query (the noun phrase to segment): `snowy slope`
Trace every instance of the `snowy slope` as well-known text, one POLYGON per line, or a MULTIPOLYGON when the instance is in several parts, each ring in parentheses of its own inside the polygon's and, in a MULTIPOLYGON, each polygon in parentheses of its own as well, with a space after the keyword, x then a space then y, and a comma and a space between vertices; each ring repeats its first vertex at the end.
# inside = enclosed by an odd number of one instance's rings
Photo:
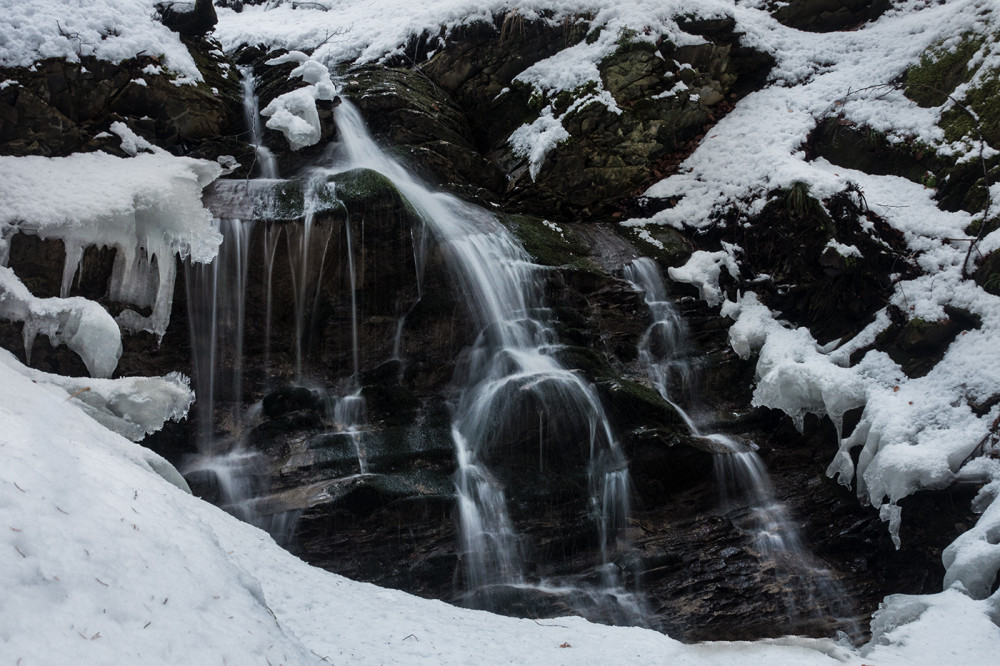
MULTIPOLYGON (((309 566, 281 549, 264 533, 183 492, 158 474, 170 475, 169 466, 159 457, 103 428, 67 401, 64 393, 32 382, 12 367, 12 357, 0 366, 0 401, 4 426, 0 432, 0 549, 3 565, 0 569, 0 654, 6 663, 51 665, 88 664, 450 664, 485 663, 607 664, 624 663, 815 665, 872 662, 824 640, 798 639, 686 646, 651 630, 593 625, 581 619, 521 620, 462 609, 349 580, 309 566)), ((924 620, 887 634, 872 656, 881 664, 931 663, 927 655, 960 663, 985 663, 1000 641, 1000 630, 984 616, 980 603, 955 593, 930 607, 924 620), (929 629, 944 616, 961 621, 943 631, 929 629)))
POLYGON ((116 63, 141 53, 162 59, 164 64, 178 76, 178 82, 202 81, 202 77, 190 54, 177 35, 154 19, 156 0, 0 0, 0 67, 30 66, 35 61, 46 58, 62 58, 77 62, 81 56, 90 56, 116 63))

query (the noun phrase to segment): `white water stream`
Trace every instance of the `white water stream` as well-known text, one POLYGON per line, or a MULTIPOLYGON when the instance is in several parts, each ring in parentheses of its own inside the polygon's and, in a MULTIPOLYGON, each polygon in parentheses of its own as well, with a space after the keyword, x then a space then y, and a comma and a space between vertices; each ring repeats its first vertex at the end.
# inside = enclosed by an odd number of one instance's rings
MULTIPOLYGON (((754 547, 765 566, 773 566, 776 572, 789 578, 806 597, 811 608, 824 608, 830 616, 840 619, 850 614, 850 602, 830 572, 819 564, 805 547, 799 531, 783 503, 778 500, 765 465, 754 449, 723 434, 704 431, 697 406, 694 410, 682 407, 675 393, 679 392, 688 403, 696 403, 696 373, 691 364, 686 324, 669 299, 661 271, 651 258, 637 258, 623 268, 624 278, 643 294, 653 320, 639 343, 639 358, 657 392, 673 407, 695 437, 706 440, 714 451, 714 464, 722 508, 734 517, 734 523, 752 536, 754 547)), ((793 620, 799 612, 795 606, 793 589, 786 596, 787 611, 793 620)))
POLYGON ((490 587, 525 585, 522 539, 511 522, 504 489, 486 463, 504 443, 503 435, 512 420, 521 418, 524 405, 539 405, 546 413, 587 423, 591 509, 600 534, 604 585, 609 589, 620 587, 611 562, 622 546, 629 508, 628 467, 593 387, 577 374, 562 367, 551 354, 558 344, 542 303, 543 274, 506 229, 493 215, 448 194, 429 190, 375 144, 356 109, 346 101, 335 110, 340 142, 331 162, 321 173, 330 176, 357 168, 373 169, 389 179, 421 219, 443 252, 467 302, 478 335, 455 380, 462 387, 454 409, 451 431, 458 464, 456 479, 462 538, 462 566, 467 590, 479 592, 479 598, 488 598, 490 587))

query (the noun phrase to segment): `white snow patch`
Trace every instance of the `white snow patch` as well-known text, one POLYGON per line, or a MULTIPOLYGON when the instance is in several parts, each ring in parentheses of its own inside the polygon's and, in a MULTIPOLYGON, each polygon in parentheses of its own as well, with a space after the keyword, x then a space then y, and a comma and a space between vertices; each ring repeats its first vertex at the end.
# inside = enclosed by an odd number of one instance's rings
POLYGON ((267 127, 283 133, 292 150, 298 150, 304 147, 314 145, 319 141, 322 131, 319 115, 316 105, 316 100, 334 100, 337 91, 326 66, 299 51, 292 51, 282 56, 269 60, 266 64, 275 65, 291 62, 299 63, 297 67, 289 74, 289 78, 300 78, 309 85, 278 96, 260 111, 261 115, 268 118, 267 127))
POLYGON ((144 54, 161 58, 168 69, 180 75, 179 80, 191 83, 201 81, 202 77, 192 57, 178 36, 154 18, 157 0, 34 0, 28 1, 2 0, 0 8, 0 67, 29 67, 39 60, 50 58, 63 58, 72 62, 79 62, 81 57, 90 56, 115 63, 144 54))
POLYGON ((675 281, 694 285, 698 288, 702 299, 711 306, 719 305, 722 301, 723 295, 719 285, 719 280, 723 267, 734 278, 739 276, 737 263, 730 252, 724 249, 714 252, 699 250, 693 253, 683 267, 672 267, 668 269, 669 277, 675 281))
POLYGON ((513 132, 508 140, 515 154, 528 158, 530 177, 535 180, 548 153, 558 145, 570 138, 568 131, 564 128, 559 119, 555 118, 551 107, 547 107, 533 123, 523 125, 513 132))

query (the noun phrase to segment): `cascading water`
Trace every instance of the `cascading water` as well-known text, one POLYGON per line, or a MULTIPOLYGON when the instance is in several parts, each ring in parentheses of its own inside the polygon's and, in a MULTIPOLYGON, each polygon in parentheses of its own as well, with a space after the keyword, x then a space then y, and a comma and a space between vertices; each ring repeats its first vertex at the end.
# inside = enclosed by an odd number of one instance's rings
POLYGON ((284 530, 281 519, 263 519, 254 508, 260 489, 257 454, 246 449, 243 440, 243 430, 247 420, 243 410, 243 372, 244 306, 246 298, 250 237, 254 225, 240 220, 223 219, 216 221, 224 238, 219 254, 211 264, 186 264, 186 278, 198 423, 197 442, 200 453, 185 466, 185 475, 191 478, 206 477, 206 482, 215 489, 218 504, 241 519, 269 530, 278 538, 284 530), (217 437, 217 426, 232 434, 228 437, 217 437))
MULTIPOLYGON (((727 511, 739 528, 751 534, 757 554, 780 575, 787 577, 798 590, 788 590, 785 601, 790 618, 794 621, 797 613, 793 592, 804 592, 810 609, 823 609, 836 620, 845 620, 851 613, 850 603, 829 571, 818 564, 805 547, 799 532, 784 506, 777 498, 765 465, 754 449, 723 434, 705 432, 700 424, 698 406, 691 410, 682 407, 671 389, 679 389, 689 403, 693 402, 695 373, 690 362, 686 324, 669 299, 661 273, 653 259, 639 258, 624 266, 623 275, 644 298, 653 320, 640 341, 639 358, 656 390, 676 411, 695 437, 705 440, 714 452, 715 471, 723 510, 727 511)), ((850 633, 856 633, 856 628, 847 620, 843 627, 850 633)))
POLYGON ((273 179, 279 177, 277 163, 273 153, 263 143, 263 130, 256 88, 257 81, 251 66, 243 66, 239 68, 241 79, 244 121, 251 135, 250 143, 254 148, 259 173, 259 177, 273 179))
MULTIPOLYGON (((558 345, 542 304, 543 274, 494 215, 444 193, 430 191, 376 146, 355 108, 345 101, 335 110, 340 142, 329 166, 316 175, 323 178, 357 168, 373 169, 389 179, 416 213, 438 243, 462 289, 479 333, 454 379, 461 389, 454 408, 451 431, 458 464, 456 479, 462 539, 462 567, 467 589, 485 605, 492 606, 492 589, 527 585, 523 538, 514 527, 503 485, 486 461, 502 455, 503 442, 522 426, 526 413, 561 423, 585 423, 589 505, 600 535, 604 589, 625 597, 611 561, 624 546, 624 534, 629 508, 629 479, 625 457, 619 448, 594 388, 576 374, 562 367, 552 355, 558 345)), ((636 609, 629 621, 639 622, 638 604, 629 599, 636 609)))

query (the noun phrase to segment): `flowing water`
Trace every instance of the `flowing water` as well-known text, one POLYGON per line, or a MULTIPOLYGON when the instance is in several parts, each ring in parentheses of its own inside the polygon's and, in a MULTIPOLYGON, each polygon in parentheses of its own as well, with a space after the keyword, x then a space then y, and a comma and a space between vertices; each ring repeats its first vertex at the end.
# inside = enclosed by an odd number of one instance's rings
POLYGON ((600 535, 604 588, 616 591, 620 586, 612 561, 624 546, 624 533, 629 512, 629 486, 627 465, 593 387, 577 374, 562 367, 552 354, 559 346, 542 301, 544 275, 495 216, 447 194, 428 190, 373 142, 357 110, 346 101, 335 110, 340 142, 329 163, 316 177, 362 168, 375 170, 390 180, 426 226, 444 255, 469 307, 478 335, 455 376, 460 390, 455 403, 451 429, 458 466, 456 480, 462 540, 462 567, 466 588, 489 606, 490 589, 526 585, 525 545, 511 518, 504 486, 488 462, 502 456, 507 437, 522 427, 524 412, 537 414, 541 423, 547 419, 584 423, 590 510, 600 535))
POLYGON ((277 162, 272 152, 264 145, 263 136, 263 127, 256 90, 257 80, 251 66, 242 66, 240 69, 243 105, 244 122, 251 136, 250 144, 255 148, 256 165, 259 177, 273 179, 279 178, 277 162))
MULTIPOLYGON (((653 259, 637 258, 623 268, 623 275, 643 295, 653 320, 639 343, 639 358, 656 390, 676 411, 695 437, 703 439, 714 452, 715 471, 720 493, 720 505, 738 527, 749 534, 763 566, 773 566, 777 574, 787 578, 796 589, 789 590, 785 597, 786 608, 792 621, 801 613, 816 613, 818 608, 839 621, 851 615, 850 602, 830 572, 819 564, 804 546, 801 536, 786 508, 777 498, 765 465, 752 446, 737 441, 723 434, 705 432, 701 406, 697 403, 696 372, 692 366, 686 325, 670 300, 659 268, 653 259), (797 592, 806 599, 807 610, 800 611, 796 606, 795 597, 797 592), (682 399, 693 407, 685 408, 679 403, 682 399)), ((844 629, 857 633, 855 628, 845 621, 844 629)))
MULTIPOLYGON (((345 101, 336 109, 339 141, 330 148, 327 165, 313 168, 301 183, 306 201, 302 223, 258 225, 257 235, 263 234, 263 280, 266 290, 264 333, 265 374, 270 370, 274 265, 282 235, 286 242, 294 310, 294 371, 296 383, 324 394, 329 428, 354 446, 358 475, 367 475, 367 409, 361 389, 355 237, 363 238, 364 219, 346 219, 340 228, 315 213, 336 193, 333 176, 359 168, 375 170, 390 180, 420 221, 412 230, 418 299, 423 296, 422 274, 428 247, 432 242, 443 256, 467 304, 476 336, 455 369, 451 433, 457 464, 455 482, 461 538, 460 563, 467 603, 498 609, 515 593, 553 600, 596 619, 635 624, 645 623, 641 597, 625 589, 616 560, 628 554, 627 524, 631 489, 627 465, 593 385, 557 362, 559 344, 542 299, 546 276, 494 215, 449 195, 429 190, 374 144, 357 110, 345 101), (546 579, 535 570, 532 539, 517 529, 507 491, 511 470, 502 466, 512 442, 519 441, 526 422, 537 441, 539 472, 562 473, 544 467, 548 452, 569 445, 580 464, 565 474, 578 474, 586 487, 579 500, 590 517, 599 548, 589 575, 546 579), (351 341, 350 374, 336 387, 316 386, 307 353, 332 245, 339 247, 350 296, 351 341)), ((221 505, 242 518, 270 530, 279 540, 289 538, 288 524, 295 516, 265 517, 256 505, 268 482, 257 455, 247 447, 243 433, 252 428, 255 412, 244 413, 242 357, 251 224, 220 218, 224 242, 218 258, 211 265, 187 267, 200 454, 185 472, 213 476, 221 505)), ((243 72, 247 122, 257 146, 263 186, 270 185, 276 170, 262 150, 259 119, 251 73, 243 72)), ((413 306, 399 312, 392 357, 401 361, 403 329, 413 306)))

